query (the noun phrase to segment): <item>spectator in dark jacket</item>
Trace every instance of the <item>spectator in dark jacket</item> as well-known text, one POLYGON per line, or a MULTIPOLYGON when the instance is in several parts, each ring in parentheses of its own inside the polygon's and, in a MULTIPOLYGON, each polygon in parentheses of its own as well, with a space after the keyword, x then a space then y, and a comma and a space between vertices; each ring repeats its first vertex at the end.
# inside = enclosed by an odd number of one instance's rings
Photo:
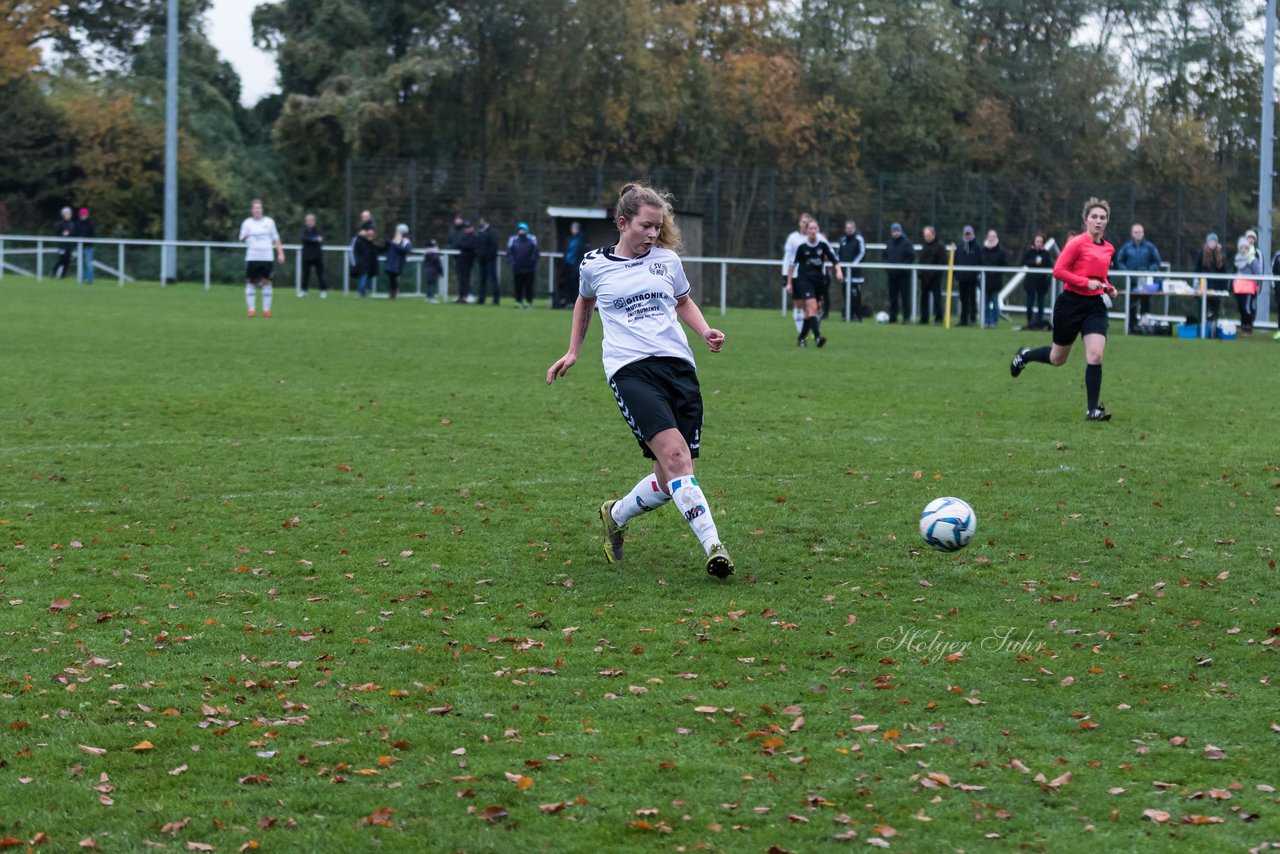
POLYGON ((1045 245, 1045 236, 1037 233, 1032 244, 1025 251, 1022 258, 1022 266, 1028 268, 1024 281, 1027 300, 1027 315, 1026 328, 1032 330, 1045 329, 1044 313, 1046 301, 1052 279, 1052 270, 1055 258, 1045 245))
POLYGON ((494 305, 499 305, 500 290, 497 274, 497 262, 498 240, 489 223, 484 217, 478 217, 475 234, 476 250, 476 257, 478 264, 478 304, 484 304, 488 293, 492 293, 492 301, 494 305))
POLYGON ((443 266, 437 241, 433 239, 428 241, 423 257, 422 266, 425 283, 425 290, 424 297, 428 303, 440 303, 439 284, 443 274, 443 266))
POLYGON ((309 291, 311 275, 315 273, 322 299, 327 298, 327 287, 324 276, 323 261, 323 235, 318 228, 315 215, 307 214, 304 219, 304 226, 300 234, 302 273, 300 297, 305 297, 309 291))
MULTIPOLYGON (((65 278, 69 270, 74 248, 74 243, 60 243, 56 245, 60 252, 52 273, 53 278, 65 278)), ((72 216, 73 210, 69 207, 62 207, 61 212, 61 217, 55 224, 52 231, 55 236, 63 238, 73 237, 75 224, 72 216)))
POLYGON ((916 257, 914 248, 910 240, 906 237, 900 224, 895 221, 891 226, 891 236, 886 245, 884 257, 886 263, 904 266, 898 269, 891 268, 886 271, 889 301, 889 323, 896 323, 900 303, 904 323, 910 320, 909 292, 910 288, 910 272, 905 266, 915 263, 916 257))
POLYGON ((460 216, 455 216, 454 223, 447 236, 448 247, 458 252, 455 261, 455 265, 458 288, 458 295, 456 302, 461 303, 473 301, 471 293, 471 281, 476 253, 476 241, 473 226, 460 216))
POLYGON ((553 308, 573 307, 578 295, 580 266, 585 255, 590 246, 588 237, 583 231, 580 223, 575 221, 570 225, 570 235, 566 241, 553 308))
MULTIPOLYGON (((922 270, 918 273, 921 292, 919 314, 919 324, 928 324, 931 301, 933 306, 934 321, 938 325, 942 325, 944 312, 942 289, 943 270, 922 270)), ((947 263, 947 253, 937 237, 936 229, 932 226, 925 226, 923 230, 923 242, 919 260, 920 264, 945 267, 947 263)))
MULTIPOLYGON (((1226 274, 1227 259, 1216 233, 1211 232, 1207 235, 1204 245, 1195 254, 1193 261, 1193 271, 1198 274, 1226 274)), ((1208 322, 1213 323, 1221 313, 1221 298, 1216 296, 1207 296, 1208 322)), ((1229 281, 1224 279, 1201 279, 1201 287, 1207 291, 1225 291, 1229 289, 1229 281)))
MULTIPOLYGON (((996 328, 999 318, 999 295, 1003 287, 1004 277, 1003 271, 983 271, 985 287, 984 328, 996 328)), ((979 251, 980 265, 986 267, 1008 267, 1008 258, 995 229, 989 229, 986 239, 979 251)))
POLYGON ((389 299, 396 300, 398 295, 400 277, 405 270, 408 258, 413 246, 408 236, 409 228, 407 224, 398 224, 394 236, 383 248, 385 257, 384 270, 387 274, 389 285, 389 299))
POLYGON ((476 228, 467 220, 462 220, 462 232, 455 237, 453 231, 449 232, 449 245, 458 251, 457 261, 458 275, 458 298, 455 302, 475 302, 476 298, 471 295, 471 270, 476 268, 476 228))
MULTIPOLYGON (((94 280, 94 256, 95 244, 91 242, 77 244, 80 255, 79 265, 80 279, 84 284, 92 284, 94 280)), ((96 225, 90 217, 90 212, 88 208, 83 207, 78 210, 78 217, 73 228, 73 232, 76 237, 91 239, 96 238, 96 225)))
POLYGON ((507 245, 507 255, 513 271, 515 298, 517 307, 531 308, 532 304, 537 263, 540 255, 536 237, 530 234, 527 223, 521 222, 517 226, 516 234, 511 236, 507 245))
POLYGON ((862 318, 862 307, 861 300, 864 277, 860 264, 864 260, 866 251, 864 238, 857 229, 856 222, 852 219, 845 221, 844 232, 841 236, 837 250, 837 256, 841 263, 845 265, 846 279, 849 285, 849 301, 846 318, 860 322, 862 318))
POLYGON ((357 278, 358 298, 366 298, 375 285, 378 274, 378 248, 375 242, 376 234, 373 229, 362 227, 355 235, 352 245, 352 272, 357 278))
MULTIPOLYGON (((960 298, 960 317, 957 326, 971 326, 977 322, 976 313, 977 295, 981 274, 977 272, 956 269, 955 278, 960 298)), ((970 225, 965 225, 962 231, 962 240, 957 246, 954 261, 955 267, 981 267, 981 246, 976 239, 974 228, 970 225)))

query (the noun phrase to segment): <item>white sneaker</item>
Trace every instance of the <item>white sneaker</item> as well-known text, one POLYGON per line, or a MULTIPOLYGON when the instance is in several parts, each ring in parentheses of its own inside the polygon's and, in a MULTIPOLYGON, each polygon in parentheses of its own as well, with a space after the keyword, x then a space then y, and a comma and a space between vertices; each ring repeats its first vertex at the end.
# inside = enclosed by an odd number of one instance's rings
POLYGON ((296 295, 298 296, 296 297, 303 298, 305 297, 309 294, 305 291, 298 291, 296 295))
POLYGON ((327 299, 327 291, 321 291, 320 295, 320 299, 327 299))

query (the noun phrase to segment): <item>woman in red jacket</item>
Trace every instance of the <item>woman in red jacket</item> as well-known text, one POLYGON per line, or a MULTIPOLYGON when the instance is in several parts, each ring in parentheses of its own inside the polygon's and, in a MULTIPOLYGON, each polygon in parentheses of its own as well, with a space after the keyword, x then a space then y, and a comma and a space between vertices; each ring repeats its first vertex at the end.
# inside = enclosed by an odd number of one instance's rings
POLYGON ((1055 304, 1053 315, 1053 344, 1035 349, 1020 347, 1010 364, 1011 375, 1016 378, 1030 362, 1043 362, 1056 367, 1065 364, 1077 336, 1083 336, 1086 362, 1085 383, 1087 400, 1086 421, 1109 421, 1112 415, 1099 402, 1102 374, 1102 364, 1108 327, 1108 310, 1117 291, 1106 278, 1116 249, 1102 237, 1111 216, 1107 201, 1091 197, 1083 207, 1084 232, 1068 241, 1054 267, 1054 277, 1064 283, 1064 292, 1055 304))

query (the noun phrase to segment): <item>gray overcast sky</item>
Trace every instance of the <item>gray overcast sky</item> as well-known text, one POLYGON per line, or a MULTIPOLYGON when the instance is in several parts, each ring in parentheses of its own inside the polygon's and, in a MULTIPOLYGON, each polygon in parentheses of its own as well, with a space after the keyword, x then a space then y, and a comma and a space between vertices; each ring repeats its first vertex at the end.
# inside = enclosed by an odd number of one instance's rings
POLYGON ((241 78, 242 93, 240 98, 245 106, 252 106, 265 95, 280 91, 273 56, 254 47, 252 41, 251 15, 253 9, 264 0, 214 0, 207 15, 207 35, 224 60, 232 64, 241 78))

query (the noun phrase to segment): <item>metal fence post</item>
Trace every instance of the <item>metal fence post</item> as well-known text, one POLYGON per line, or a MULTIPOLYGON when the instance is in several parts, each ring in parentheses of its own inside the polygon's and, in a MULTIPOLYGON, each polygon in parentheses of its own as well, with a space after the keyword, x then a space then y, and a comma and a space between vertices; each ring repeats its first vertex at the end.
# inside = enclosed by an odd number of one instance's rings
POLYGON ((122 241, 118 246, 117 271, 119 287, 124 287, 125 281, 125 245, 122 241))
POLYGON ((43 241, 37 240, 36 274, 37 282, 42 282, 43 278, 43 241))
POLYGON ((726 315, 727 311, 727 269, 728 263, 725 261, 720 261, 720 313, 722 317, 726 315))
POLYGON ((204 287, 207 292, 211 289, 211 260, 210 247, 204 246, 204 287))

